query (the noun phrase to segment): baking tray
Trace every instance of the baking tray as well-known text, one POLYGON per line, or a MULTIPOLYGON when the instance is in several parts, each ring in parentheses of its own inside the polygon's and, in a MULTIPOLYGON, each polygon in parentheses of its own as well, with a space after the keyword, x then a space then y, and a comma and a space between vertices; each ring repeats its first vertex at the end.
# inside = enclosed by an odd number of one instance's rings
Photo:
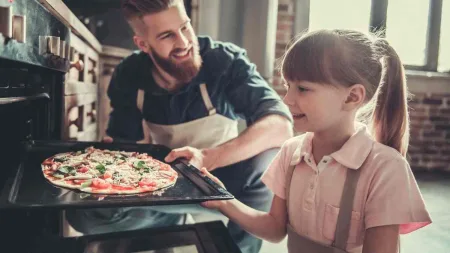
POLYGON ((41 164, 45 159, 58 153, 81 150, 90 146, 101 149, 120 150, 131 152, 145 152, 157 159, 163 161, 165 156, 170 152, 169 148, 159 145, 124 143, 115 143, 51 141, 31 141, 24 144, 23 155, 17 168, 2 192, 2 202, 0 199, 0 208, 59 208, 66 209, 71 208, 112 207, 171 205, 197 203, 210 200, 221 200, 235 198, 229 192, 208 177, 203 176, 198 169, 181 160, 177 160, 170 164, 178 173, 178 178, 175 185, 166 189, 161 195, 156 195, 152 192, 129 195, 112 195, 92 194, 51 185, 42 175, 41 164))

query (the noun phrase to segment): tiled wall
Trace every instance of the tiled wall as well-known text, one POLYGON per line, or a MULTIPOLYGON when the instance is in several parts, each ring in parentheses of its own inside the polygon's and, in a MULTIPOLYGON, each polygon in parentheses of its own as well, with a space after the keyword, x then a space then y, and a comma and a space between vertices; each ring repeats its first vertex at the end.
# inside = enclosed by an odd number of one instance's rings
MULTIPOLYGON (((447 81, 448 86, 444 86, 437 91, 430 93, 423 92, 424 88, 418 89, 410 86, 410 90, 414 96, 410 102, 411 136, 410 146, 408 154, 408 159, 413 170, 418 171, 431 170, 450 171, 450 81, 447 81)), ((295 34, 293 34, 294 8, 293 0, 279 0, 276 46, 276 58, 279 59, 282 55, 295 34)), ((282 85, 278 69, 274 70, 273 85, 280 95, 284 95, 285 91, 282 85)), ((408 76, 409 81, 414 80, 417 88, 417 78, 413 76, 408 76)), ((419 85, 429 85, 426 80, 419 82, 419 85)), ((278 60, 274 65, 279 66, 278 60)))

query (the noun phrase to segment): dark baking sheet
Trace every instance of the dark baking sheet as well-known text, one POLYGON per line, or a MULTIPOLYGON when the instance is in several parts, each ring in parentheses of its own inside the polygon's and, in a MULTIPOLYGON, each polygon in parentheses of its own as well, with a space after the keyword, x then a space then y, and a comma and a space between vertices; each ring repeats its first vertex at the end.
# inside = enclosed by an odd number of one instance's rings
POLYGON ((170 151, 167 147, 159 145, 119 143, 77 142, 49 141, 35 141, 25 144, 22 158, 17 171, 3 191, 2 198, 8 200, 0 203, 1 207, 21 207, 28 208, 32 207, 65 208, 80 208, 112 206, 116 207, 135 206, 168 205, 195 203, 210 200, 233 199, 230 193, 207 177, 202 176, 198 169, 187 164, 179 159, 170 165, 178 172, 179 176, 175 185, 166 189, 160 196, 153 193, 147 193, 131 195, 107 195, 83 193, 77 190, 72 190, 52 185, 42 176, 41 163, 47 158, 58 153, 81 150, 89 146, 93 146, 100 149, 119 150, 137 152, 145 152, 162 161, 170 151))

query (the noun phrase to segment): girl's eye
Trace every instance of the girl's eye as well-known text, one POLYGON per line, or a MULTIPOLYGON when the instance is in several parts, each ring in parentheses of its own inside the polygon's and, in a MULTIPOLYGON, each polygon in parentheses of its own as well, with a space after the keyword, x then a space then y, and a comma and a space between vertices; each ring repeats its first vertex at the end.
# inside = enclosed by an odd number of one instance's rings
POLYGON ((309 90, 307 89, 299 86, 297 87, 300 92, 304 92, 309 90))

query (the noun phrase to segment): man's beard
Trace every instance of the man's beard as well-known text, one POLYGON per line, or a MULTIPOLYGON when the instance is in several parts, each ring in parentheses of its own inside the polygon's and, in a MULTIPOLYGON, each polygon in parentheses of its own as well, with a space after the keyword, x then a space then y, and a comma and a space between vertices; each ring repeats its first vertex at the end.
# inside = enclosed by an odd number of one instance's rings
POLYGON ((171 55, 175 54, 183 50, 176 49, 170 53, 169 60, 161 56, 152 48, 151 52, 156 64, 160 66, 163 70, 176 79, 181 82, 186 83, 190 82, 199 72, 202 64, 202 60, 199 54, 199 48, 196 42, 192 47, 192 57, 188 60, 181 63, 177 63, 170 59, 171 55))

